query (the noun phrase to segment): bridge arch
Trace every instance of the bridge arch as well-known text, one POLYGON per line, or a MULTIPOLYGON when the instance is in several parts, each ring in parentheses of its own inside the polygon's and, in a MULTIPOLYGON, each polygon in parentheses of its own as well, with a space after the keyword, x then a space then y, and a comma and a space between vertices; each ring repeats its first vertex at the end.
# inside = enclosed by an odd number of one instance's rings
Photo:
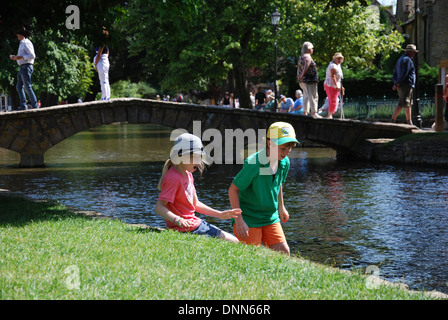
POLYGON ((192 104, 160 101, 144 99, 122 98, 106 101, 98 101, 43 108, 24 111, 5 112, 0 114, 0 147, 20 153, 20 167, 37 167, 45 165, 44 158, 45 152, 58 143, 79 132, 102 125, 118 122, 127 122, 133 124, 143 124, 148 123, 159 124, 174 128, 181 128, 193 133, 194 124, 200 122, 201 131, 214 128, 224 135, 226 129, 240 129, 244 131, 248 129, 267 129, 272 122, 283 121, 291 123, 295 129, 298 139, 315 141, 336 149, 338 153, 364 158, 366 139, 381 138, 394 138, 413 132, 414 126, 379 123, 371 123, 352 120, 340 120, 314 119, 310 117, 282 113, 260 112, 255 110, 196 105, 192 104))

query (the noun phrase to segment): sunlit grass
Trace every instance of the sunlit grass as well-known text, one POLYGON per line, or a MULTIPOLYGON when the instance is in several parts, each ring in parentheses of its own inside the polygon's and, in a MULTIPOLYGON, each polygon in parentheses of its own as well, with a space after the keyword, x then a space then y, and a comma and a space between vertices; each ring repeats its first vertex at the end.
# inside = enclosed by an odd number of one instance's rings
POLYGON ((170 231, 157 231, 123 223, 117 220, 89 218, 72 212, 57 203, 37 202, 0 196, 0 299, 231 299, 428 299, 422 293, 414 294, 402 289, 381 285, 369 290, 366 276, 359 273, 345 272, 320 265, 298 257, 289 258, 264 248, 235 244, 215 239, 170 231))

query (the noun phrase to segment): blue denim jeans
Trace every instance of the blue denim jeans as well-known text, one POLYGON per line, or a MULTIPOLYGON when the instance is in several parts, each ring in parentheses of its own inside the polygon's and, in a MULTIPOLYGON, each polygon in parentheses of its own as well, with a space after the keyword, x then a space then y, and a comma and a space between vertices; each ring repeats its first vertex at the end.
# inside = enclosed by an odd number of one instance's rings
POLYGON ((19 96, 20 102, 19 110, 26 110, 27 108, 25 92, 27 93, 31 103, 32 108, 38 108, 37 101, 34 91, 31 86, 31 76, 33 72, 33 65, 25 64, 26 65, 21 65, 17 77, 17 83, 16 88, 19 96))
POLYGON ((192 231, 193 234, 204 235, 217 238, 221 234, 222 230, 211 224, 203 220, 202 219, 201 225, 200 223, 199 227, 192 231))

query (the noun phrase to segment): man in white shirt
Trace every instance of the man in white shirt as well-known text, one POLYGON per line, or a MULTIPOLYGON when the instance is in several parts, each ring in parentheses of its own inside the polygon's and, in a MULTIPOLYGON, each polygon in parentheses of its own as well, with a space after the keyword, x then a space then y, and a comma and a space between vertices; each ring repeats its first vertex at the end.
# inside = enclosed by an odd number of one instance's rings
POLYGON ((17 32, 17 37, 20 43, 17 55, 11 55, 9 59, 17 61, 19 67, 19 71, 17 77, 17 83, 16 88, 18 92, 20 103, 19 110, 26 110, 27 108, 25 92, 27 93, 31 103, 31 108, 38 108, 37 100, 34 92, 31 86, 31 76, 33 72, 33 66, 36 55, 35 57, 34 47, 32 43, 28 38, 30 36, 30 32, 24 28, 17 32))

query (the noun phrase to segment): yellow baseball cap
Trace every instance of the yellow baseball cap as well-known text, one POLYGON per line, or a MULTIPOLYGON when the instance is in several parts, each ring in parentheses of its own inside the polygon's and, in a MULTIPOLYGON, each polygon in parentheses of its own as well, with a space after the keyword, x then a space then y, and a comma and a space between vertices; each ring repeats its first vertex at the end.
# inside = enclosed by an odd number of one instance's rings
POLYGON ((295 131, 291 124, 284 122, 277 122, 272 124, 271 125, 268 130, 267 134, 267 138, 271 139, 276 145, 280 145, 291 142, 298 143, 300 142, 296 139, 295 131))

